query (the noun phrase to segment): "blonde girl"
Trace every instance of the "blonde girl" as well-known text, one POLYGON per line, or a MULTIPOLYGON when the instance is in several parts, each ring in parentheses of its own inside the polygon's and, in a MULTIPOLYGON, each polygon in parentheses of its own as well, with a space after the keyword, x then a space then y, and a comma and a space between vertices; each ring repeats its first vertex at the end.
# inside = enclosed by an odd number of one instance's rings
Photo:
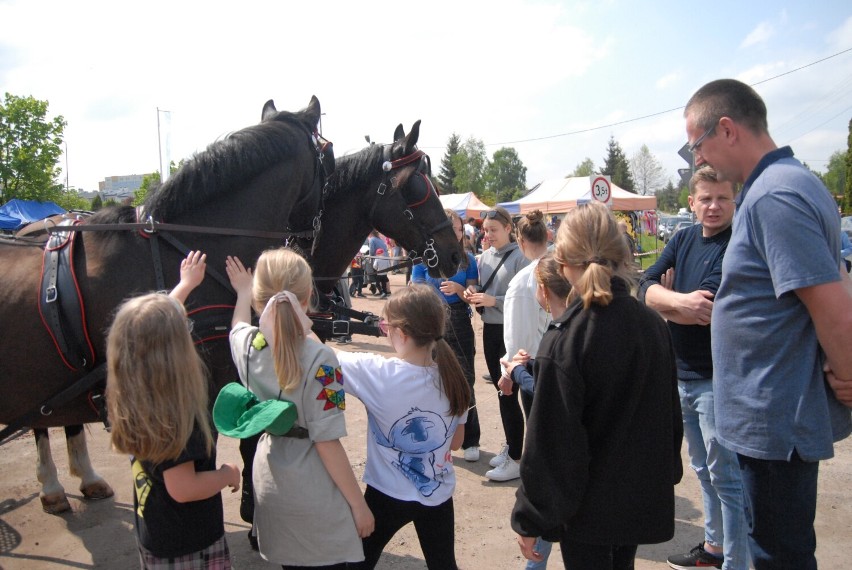
POLYGON ((346 435, 344 416, 345 400, 340 368, 333 351, 319 342, 311 332, 311 322, 306 315, 312 289, 312 274, 307 262, 291 250, 280 248, 261 253, 253 274, 235 257, 226 258, 226 270, 237 297, 230 336, 232 354, 242 381, 260 400, 279 399, 294 402, 298 412, 297 424, 285 436, 261 435, 254 458, 252 475, 255 503, 254 519, 261 556, 283 567, 345 568, 346 564, 363 560, 361 540, 372 532, 374 522, 339 439, 346 435), (259 328, 250 324, 252 307, 260 315, 259 328))
POLYGON ((630 255, 612 213, 603 205, 591 204, 569 211, 558 232, 554 255, 572 288, 567 309, 554 321, 542 339, 534 367, 535 396, 527 432, 520 486, 511 519, 523 554, 528 560, 541 560, 532 548, 538 535, 549 541, 559 540, 565 568, 632 569, 638 544, 667 542, 674 534, 674 486, 682 476, 680 453, 682 427, 673 350, 666 325, 659 316, 629 293, 634 279, 630 255))
POLYGON ((230 557, 224 534, 221 490, 228 485, 234 492, 239 489, 239 472, 236 465, 224 464, 216 470, 215 444, 208 409, 208 385, 204 367, 193 344, 182 302, 204 277, 205 257, 199 252, 191 252, 181 265, 181 282, 170 295, 149 294, 127 300, 119 309, 109 332, 107 351, 107 404, 112 427, 111 438, 115 450, 132 455, 135 524, 142 568, 230 568, 230 557))
POLYGON ((446 570, 455 569, 453 496, 455 481, 451 452, 461 446, 470 398, 470 388, 455 354, 445 340, 446 305, 432 286, 415 283, 391 296, 385 308, 383 326, 397 357, 387 358, 373 354, 338 352, 348 391, 364 403, 368 415, 367 462, 364 475, 367 503, 376 516, 376 530, 364 543, 365 562, 351 567, 358 569, 374 569, 385 546, 398 530, 410 522, 414 524, 428 568, 446 570))

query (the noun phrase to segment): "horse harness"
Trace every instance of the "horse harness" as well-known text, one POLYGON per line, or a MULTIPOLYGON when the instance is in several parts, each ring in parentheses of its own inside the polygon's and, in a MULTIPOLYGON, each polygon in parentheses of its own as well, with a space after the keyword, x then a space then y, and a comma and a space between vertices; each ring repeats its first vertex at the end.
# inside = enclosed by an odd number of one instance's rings
MULTIPOLYGON (((433 192, 438 197, 438 192, 429 178, 431 167, 428 155, 424 151, 417 149, 408 155, 392 160, 391 155, 392 145, 385 145, 384 150, 384 160, 382 168, 385 173, 384 179, 377 188, 376 193, 381 197, 389 194, 397 196, 403 205, 403 214, 420 229, 425 246, 422 256, 415 250, 409 250, 410 264, 416 258, 421 257, 429 268, 437 267, 439 260, 438 255, 434 245, 434 234, 447 227, 452 227, 452 222, 448 217, 429 229, 424 229, 415 218, 414 210, 425 203, 433 192), (412 175, 424 185, 424 196, 409 203, 401 191, 388 193, 388 186, 392 189, 399 189, 400 181, 398 176, 393 176, 393 171, 410 164, 418 162, 416 169, 412 175)), ((374 199, 368 218, 374 226, 373 219, 379 200, 374 199)))

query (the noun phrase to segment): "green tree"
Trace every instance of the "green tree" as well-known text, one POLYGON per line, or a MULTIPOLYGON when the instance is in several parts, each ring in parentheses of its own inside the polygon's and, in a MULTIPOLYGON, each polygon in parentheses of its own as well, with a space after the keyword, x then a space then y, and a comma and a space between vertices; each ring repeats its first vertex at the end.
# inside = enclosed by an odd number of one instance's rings
POLYGON ((461 139, 459 135, 454 132, 448 140, 446 152, 442 158, 438 177, 443 193, 448 194, 458 193, 455 184, 457 173, 453 163, 454 159, 460 151, 461 139))
POLYGON ((622 149, 617 141, 611 135, 608 145, 606 158, 604 160, 604 165, 600 172, 611 177, 612 183, 630 192, 636 193, 634 189, 634 182, 630 171, 630 167, 622 149))
POLYGON ((94 211, 98 211, 104 206, 102 197, 98 193, 92 200, 91 205, 91 209, 94 211))
POLYGON ((486 191, 494 196, 495 203, 512 200, 523 195, 526 190, 526 176, 527 170, 514 148, 504 147, 495 152, 492 159, 486 166, 484 175, 486 191))
POLYGON ((66 123, 62 116, 47 120, 48 102, 37 100, 31 96, 18 97, 5 92, 5 99, 0 108, 0 203, 16 198, 45 201, 60 199, 64 185, 56 181, 61 172, 58 161, 62 153, 63 134, 66 123))
POLYGON ((643 144, 638 152, 636 152, 630 161, 630 169, 635 185, 635 189, 639 195, 649 195, 654 194, 666 184, 666 178, 663 167, 645 144, 643 144))
POLYGON ((457 175, 454 180, 456 189, 460 193, 472 192, 481 199, 485 193, 484 173, 487 162, 487 158, 484 144, 481 140, 470 137, 465 142, 451 161, 457 175))
POLYGON ((87 199, 83 197, 74 189, 70 189, 67 191, 61 191, 58 197, 54 199, 55 203, 64 209, 69 211, 74 210, 80 210, 87 211, 91 209, 91 202, 87 199))
POLYGON ((595 173, 595 166, 591 158, 586 157, 583 161, 576 166, 573 172, 569 177, 585 177, 590 176, 595 173))
POLYGON ((841 204, 842 211, 847 213, 852 211, 852 120, 851 118, 848 127, 847 150, 845 160, 845 167, 846 175, 845 179, 844 200, 842 206, 841 204))
POLYGON ((667 212, 676 212, 679 207, 678 199, 679 199, 680 190, 674 186, 671 180, 669 180, 664 188, 657 190, 656 194, 658 210, 661 210, 667 212))
POLYGON ((848 153, 848 149, 847 152, 837 151, 830 156, 826 173, 821 175, 820 177, 831 195, 836 199, 842 209, 845 196, 846 185, 846 158, 848 153))
POLYGON ((141 185, 134 193, 132 204, 134 206, 138 206, 142 205, 149 191, 153 190, 160 185, 160 172, 153 172, 155 173, 145 174, 143 177, 141 185))

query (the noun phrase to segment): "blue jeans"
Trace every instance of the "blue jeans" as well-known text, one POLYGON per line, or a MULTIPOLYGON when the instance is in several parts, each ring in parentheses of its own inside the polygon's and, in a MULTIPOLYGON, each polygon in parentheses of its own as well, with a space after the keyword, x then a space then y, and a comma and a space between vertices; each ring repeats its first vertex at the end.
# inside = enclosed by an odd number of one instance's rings
POLYGON ((746 501, 746 514, 749 526, 749 542, 754 568, 758 570, 816 570, 817 566, 815 555, 816 537, 813 525, 816 511, 819 462, 804 462, 795 451, 790 461, 761 460, 739 455, 746 501))
POLYGON ((538 536, 533 550, 538 552, 543 556, 543 560, 540 562, 536 562, 529 560, 526 561, 525 570, 541 570, 545 569, 552 549, 552 543, 545 540, 538 536))
POLYGON ((744 500, 741 476, 736 454, 725 448, 716 439, 713 388, 711 380, 678 381, 685 436, 690 463, 699 480, 703 498, 705 539, 710 545, 722 547, 724 556, 723 568, 727 570, 748 570, 748 540, 744 509, 744 500))

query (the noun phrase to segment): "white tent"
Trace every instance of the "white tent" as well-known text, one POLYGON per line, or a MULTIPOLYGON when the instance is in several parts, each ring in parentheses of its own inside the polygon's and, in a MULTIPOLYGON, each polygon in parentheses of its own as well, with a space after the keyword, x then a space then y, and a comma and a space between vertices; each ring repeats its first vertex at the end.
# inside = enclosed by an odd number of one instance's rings
MULTIPOLYGON (((589 177, 570 177, 561 179, 547 180, 534 187, 530 193, 517 201, 498 204, 514 214, 523 214, 537 209, 545 213, 564 213, 574 208, 579 204, 591 201, 591 185, 589 177)), ((656 196, 642 196, 632 193, 612 184, 612 210, 652 210, 657 208, 656 196)))
POLYGON ((444 208, 453 210, 465 221, 468 217, 477 218, 481 218, 483 214, 492 208, 480 201, 473 192, 459 194, 446 194, 439 197, 444 208))

